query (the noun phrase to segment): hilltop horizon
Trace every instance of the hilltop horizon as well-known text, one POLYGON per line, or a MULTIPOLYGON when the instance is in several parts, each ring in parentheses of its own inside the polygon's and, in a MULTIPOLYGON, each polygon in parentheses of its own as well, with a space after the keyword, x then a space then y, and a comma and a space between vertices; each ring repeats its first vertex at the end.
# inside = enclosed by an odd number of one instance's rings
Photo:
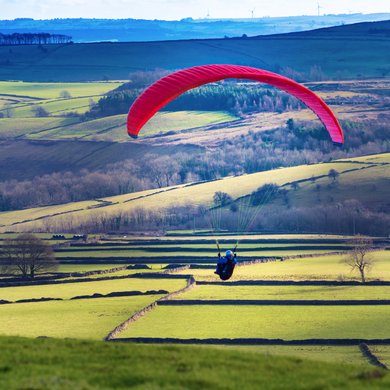
POLYGON ((353 24, 357 23, 390 20, 390 13, 380 13, 366 14, 358 13, 356 14, 340 14, 266 17, 240 18, 195 18, 189 17, 178 20, 123 18, 61 18, 47 19, 19 18, 11 20, 0 19, 0 34, 27 33, 40 33, 61 34, 71 36, 74 43, 84 43, 104 41, 115 42, 128 42, 197 39, 224 38, 231 37, 269 35, 305 31, 316 29, 353 24))

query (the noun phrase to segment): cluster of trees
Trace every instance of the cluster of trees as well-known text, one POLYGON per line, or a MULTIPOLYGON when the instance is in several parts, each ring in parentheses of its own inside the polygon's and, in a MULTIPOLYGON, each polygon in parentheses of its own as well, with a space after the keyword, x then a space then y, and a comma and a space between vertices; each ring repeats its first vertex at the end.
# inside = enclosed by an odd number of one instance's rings
POLYGON ((0 182, 0 211, 20 209, 41 205, 49 205, 103 197, 146 189, 154 186, 153 181, 142 174, 142 168, 134 163, 130 160, 118 164, 109 165, 103 170, 92 172, 85 170, 78 172, 59 172, 47 175, 37 177, 32 180, 20 181, 12 180, 0 182))
MULTIPOLYGON (((222 110, 231 112, 237 115, 241 115, 246 113, 267 111, 276 112, 283 112, 287 110, 294 110, 303 107, 302 103, 297 99, 290 95, 282 91, 266 86, 261 86, 257 83, 252 82, 240 83, 225 81, 226 82, 206 85, 189 91, 173 101, 163 109, 168 111, 189 110, 215 111, 222 110)), ((97 117, 127 113, 130 106, 142 91, 131 83, 121 87, 113 91, 106 96, 100 99, 96 106, 92 110, 85 115, 88 117, 97 117)), ((135 85, 142 85, 141 81, 135 85)))
POLYGON ((21 276, 26 279, 33 279, 37 273, 56 269, 58 265, 58 262, 55 257, 51 246, 41 239, 31 234, 19 234, 16 238, 9 238, 5 240, 0 248, 0 273, 10 275, 16 274, 21 276))
POLYGON ((4 34, 0 33, 0 45, 15 45, 46 44, 60 44, 69 43, 72 41, 72 37, 70 36, 60 34, 38 33, 20 33, 4 34))

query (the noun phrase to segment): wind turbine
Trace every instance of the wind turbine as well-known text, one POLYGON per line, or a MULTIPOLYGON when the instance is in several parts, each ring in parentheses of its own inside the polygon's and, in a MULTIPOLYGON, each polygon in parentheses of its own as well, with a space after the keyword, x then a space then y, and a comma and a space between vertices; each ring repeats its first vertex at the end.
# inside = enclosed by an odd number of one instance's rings
POLYGON ((318 16, 320 16, 320 9, 324 8, 321 6, 320 6, 319 2, 317 2, 317 6, 318 16))
POLYGON ((254 17, 254 13, 256 8, 253 8, 251 11, 250 9, 251 15, 252 20, 254 17))

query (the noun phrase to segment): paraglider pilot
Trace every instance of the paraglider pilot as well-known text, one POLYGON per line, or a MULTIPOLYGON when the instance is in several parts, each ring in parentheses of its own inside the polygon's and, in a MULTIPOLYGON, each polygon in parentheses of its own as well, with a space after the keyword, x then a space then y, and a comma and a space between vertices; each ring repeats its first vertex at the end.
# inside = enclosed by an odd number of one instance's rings
POLYGON ((229 280, 232 275, 236 264, 237 264, 236 256, 236 252, 237 244, 233 251, 232 250, 228 250, 226 251, 225 256, 221 256, 219 245, 217 243, 218 251, 219 249, 218 255, 218 259, 216 271, 214 273, 218 275, 219 275, 220 279, 223 280, 229 280))

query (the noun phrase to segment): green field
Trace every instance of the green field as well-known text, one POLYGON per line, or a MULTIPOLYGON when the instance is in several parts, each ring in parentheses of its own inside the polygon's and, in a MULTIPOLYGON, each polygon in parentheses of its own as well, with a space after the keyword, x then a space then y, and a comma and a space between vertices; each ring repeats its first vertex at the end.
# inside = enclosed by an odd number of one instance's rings
POLYGON ((82 114, 88 111, 90 108, 89 104, 93 102, 95 103, 99 100, 100 96, 93 96, 95 97, 78 98, 55 100, 44 100, 46 101, 30 104, 25 104, 17 106, 14 108, 12 120, 13 119, 31 118, 36 117, 35 110, 38 108, 42 108, 46 110, 50 116, 58 117, 62 117, 71 112, 82 114))
POLYGON ((101 343, 88 341, 43 339, 33 340, 19 338, 1 337, 0 342, 0 365, 2 372, 0 379, 0 387, 8 389, 34 388, 77 389, 126 389, 130 388, 145 389, 233 389, 242 388, 250 390, 255 389, 279 389, 287 387, 297 389, 332 389, 336 388, 351 389, 387 389, 390 385, 390 377, 385 371, 345 364, 338 361, 330 362, 307 361, 299 357, 289 358, 259 354, 247 351, 181 346, 167 346, 101 343))
POLYGON ((208 300, 222 300, 229 299, 244 300, 248 299, 259 300, 380 300, 389 299, 390 295, 390 286, 246 286, 234 285, 230 286, 212 285, 199 285, 189 291, 176 297, 179 300, 185 299, 208 300))
POLYGON ((22 82, 18 81, 14 82, 6 81, 0 81, 0 97, 3 95, 10 95, 15 98, 19 97, 27 97, 35 99, 59 99, 62 91, 67 91, 74 98, 80 97, 101 95, 120 86, 123 82, 87 82, 73 83, 65 82, 67 83, 55 82, 49 83, 41 82, 37 83, 31 82, 22 82))
POLYGON ((0 118, 0 138, 5 139, 20 137, 29 136, 55 128, 60 128, 68 126, 77 120, 73 118, 66 118, 48 117, 46 118, 20 118, 16 119, 12 118, 0 118))
MULTIPOLYGON (((223 346, 214 346, 211 348, 219 348, 225 350, 232 350, 256 353, 269 357, 274 356, 289 356, 302 359, 307 359, 324 362, 344 364, 351 364, 363 367, 367 367, 367 360, 362 354, 358 346, 314 346, 297 346, 275 345, 270 346, 264 345, 249 346, 229 345, 225 345, 223 346)), ((382 348, 382 346, 374 346, 374 350, 382 348)))
MULTIPOLYGON (((120 264, 117 263, 113 264, 108 263, 84 264, 74 264, 60 263, 55 273, 81 273, 95 271, 99 271, 108 270, 114 268, 126 266, 127 265, 122 263, 120 264)), ((98 278, 110 276, 119 276, 128 275, 140 272, 144 273, 147 272, 157 272, 161 271, 162 265, 160 264, 147 265, 151 269, 126 269, 108 273, 106 274, 94 274, 85 276, 88 278, 98 278)), ((81 278, 78 276, 68 278, 70 279, 77 278, 81 278)))
POLYGON ((387 306, 264 306, 229 305, 224 306, 210 305, 188 305, 186 306, 160 306, 128 327, 119 337, 149 337, 198 338, 278 338, 289 340, 318 338, 319 339, 364 338, 370 339, 381 338, 386 338, 390 337, 388 323, 390 319, 390 312, 387 306))
MULTIPOLYGON (((52 140, 67 139, 71 138, 98 141, 110 141, 121 142, 130 140, 126 128, 126 121, 127 115, 115 115, 85 122, 78 123, 44 131, 28 136, 29 139, 48 139, 52 140)), ((210 125, 230 121, 238 119, 232 115, 222 112, 180 111, 178 112, 167 112, 157 113, 145 127, 142 133, 142 137, 160 134, 170 131, 177 131, 210 125)), ((65 110, 65 106, 61 106, 60 110, 65 110)))
MULTIPOLYGON (((91 295, 95 293, 106 294, 113 292, 124 291, 140 291, 144 292, 150 290, 160 290, 175 291, 185 287, 185 279, 143 279, 129 278, 131 279, 104 280, 100 281, 57 284, 17 287, 8 287, 0 288, 0 299, 12 301, 23 299, 39 298, 43 297, 68 299, 78 295, 91 295)), ((0 306, 0 313, 4 307, 0 306)))
MULTIPOLYGON (((116 251, 116 250, 96 252, 90 252, 84 251, 76 252, 60 252, 55 255, 59 259, 70 256, 72 257, 89 258, 99 258, 122 257, 134 258, 141 257, 146 257, 150 258, 163 257, 169 263, 169 257, 181 256, 196 257, 214 257, 218 254, 216 249, 206 252, 197 252, 181 250, 173 252, 166 252, 162 249, 161 251, 135 250, 130 249, 128 250, 122 250, 116 251)), ((246 251, 244 250, 240 251, 240 255, 244 257, 251 256, 266 256, 270 257, 275 256, 290 256, 304 254, 320 254, 327 253, 332 250, 327 249, 297 250, 291 250, 287 248, 284 250, 254 251, 246 251)))
POLYGON ((0 331, 1 335, 34 337, 43 336, 63 338, 102 339, 116 326, 130 317, 133 313, 161 297, 162 295, 141 296, 77 300, 55 301, 32 303, 22 303, 0 306, 0 315, 2 319, 0 323, 0 331))
POLYGON ((370 346, 370 348, 373 352, 380 360, 383 363, 387 365, 388 368, 390 365, 390 346, 382 346, 376 345, 378 346, 370 346))
MULTIPOLYGON (((359 280, 359 275, 356 271, 352 273, 349 267, 342 263, 344 255, 331 255, 327 256, 322 256, 306 258, 300 258, 283 261, 255 264, 242 267, 237 267, 230 281, 245 280, 312 280, 359 280)), ((373 258, 375 262, 373 267, 367 274, 367 280, 390 280, 390 253, 386 251, 373 252, 373 258)), ((193 273, 197 280, 202 280, 217 281, 218 277, 210 273, 209 269, 194 269, 190 271, 193 273)))

